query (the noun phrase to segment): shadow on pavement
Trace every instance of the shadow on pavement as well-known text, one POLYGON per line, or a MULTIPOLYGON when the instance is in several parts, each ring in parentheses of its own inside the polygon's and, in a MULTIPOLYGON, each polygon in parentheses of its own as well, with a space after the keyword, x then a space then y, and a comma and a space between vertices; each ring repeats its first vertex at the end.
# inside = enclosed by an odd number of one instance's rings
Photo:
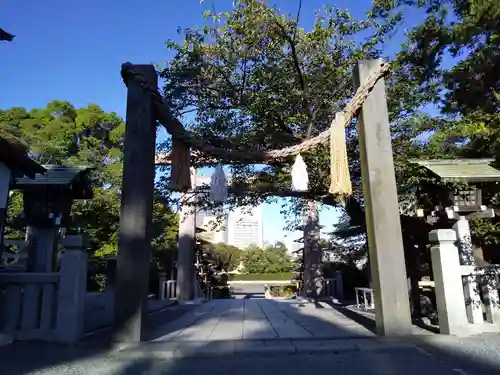
MULTIPOLYGON (((392 374, 419 375, 479 375, 500 374, 500 335, 494 334, 465 338, 454 338, 429 334, 396 339, 377 338, 367 329, 351 329, 345 325, 326 323, 323 318, 305 313, 314 309, 314 304, 298 304, 294 308, 286 312, 281 324, 286 324, 287 319, 292 320, 312 335, 298 339, 283 337, 268 341, 269 350, 252 353, 244 350, 239 352, 234 341, 222 340, 215 342, 192 341, 192 352, 174 352, 170 358, 154 355, 168 352, 166 348, 174 341, 146 342, 117 354, 110 354, 112 344, 105 335, 92 337, 76 346, 51 345, 44 343, 16 343, 0 348, 0 373, 10 375, 35 374, 173 374, 199 374, 208 375, 225 373, 233 375, 259 374, 286 375, 327 372, 342 374, 388 375, 392 374), (287 349, 275 350, 280 345, 287 349)), ((150 337, 157 339, 168 333, 168 329, 156 327, 160 323, 166 323, 190 314, 196 318, 199 310, 204 306, 180 305, 169 308, 162 316, 156 317, 156 322, 149 322, 150 337)), ((264 341, 260 332, 256 331, 255 336, 243 341, 264 341)), ((205 316, 199 312, 199 319, 193 319, 192 327, 196 327, 205 316)), ((330 311, 344 311, 321 306, 321 314, 326 314, 330 311)), ((244 301, 229 300, 226 304, 248 303, 244 301)), ((230 323, 233 318, 229 307, 226 317, 230 323)), ((268 301, 277 304, 285 302, 268 301)), ((277 336, 279 328, 274 328, 277 336)))

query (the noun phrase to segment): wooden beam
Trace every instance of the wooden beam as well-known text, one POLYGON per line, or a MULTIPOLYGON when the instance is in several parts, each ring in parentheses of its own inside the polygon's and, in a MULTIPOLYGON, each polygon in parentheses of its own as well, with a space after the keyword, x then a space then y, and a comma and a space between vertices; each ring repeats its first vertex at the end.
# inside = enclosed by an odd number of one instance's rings
MULTIPOLYGON (((206 164, 217 164, 218 160, 210 157, 204 157, 198 152, 191 152, 192 165, 197 164, 197 165, 206 164)), ((159 166, 166 165, 170 165, 171 163, 170 152, 156 152, 155 155, 154 163, 159 166)))
MULTIPOLYGON (((119 238, 115 295, 115 340, 125 342, 134 342, 141 341, 143 334, 143 320, 148 313, 149 270, 150 266, 151 248, 150 233, 149 229, 152 218, 152 206, 155 170, 154 165, 155 154, 156 124, 153 105, 150 94, 142 88, 136 80, 130 80, 128 85, 123 175, 119 238)), ((150 65, 138 65, 134 67, 147 77, 153 87, 157 87, 157 75, 155 69, 150 65)))
MULTIPOLYGON (((391 336, 411 335, 412 331, 406 271, 394 166, 384 79, 380 79, 364 102, 358 122, 361 167, 369 250, 370 265, 374 292, 376 325, 378 335, 391 336)), ((356 88, 360 86, 371 74, 379 68, 382 60, 363 60, 358 63, 354 72, 354 79, 356 88)))
MULTIPOLYGON (((191 165, 200 167, 206 165, 215 165, 219 163, 226 165, 238 165, 261 164, 271 164, 276 162, 273 160, 267 160, 255 162, 250 160, 224 160, 222 161, 216 158, 203 154, 196 151, 191 153, 191 165)), ((156 166, 166 166, 171 164, 170 152, 157 152, 155 155, 155 160, 154 162, 156 166)))

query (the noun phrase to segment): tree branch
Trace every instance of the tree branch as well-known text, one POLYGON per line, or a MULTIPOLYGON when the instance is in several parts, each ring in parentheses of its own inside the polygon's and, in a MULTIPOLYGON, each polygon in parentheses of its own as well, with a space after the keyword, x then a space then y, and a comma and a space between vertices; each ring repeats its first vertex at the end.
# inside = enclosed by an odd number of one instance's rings
POLYGON ((314 122, 316 115, 316 111, 313 111, 311 103, 308 94, 307 89, 307 85, 306 80, 301 68, 296 49, 296 33, 298 26, 298 24, 295 25, 294 37, 290 36, 284 26, 277 22, 276 23, 281 30, 283 37, 287 40, 290 45, 292 58, 298 79, 300 87, 303 93, 302 101, 305 109, 309 118, 309 124, 307 134, 307 140, 311 137, 312 130, 312 126, 314 122))
MULTIPOLYGON (((335 207, 339 205, 339 201, 330 193, 322 191, 296 191, 288 189, 271 184, 265 184, 259 183, 252 186, 234 185, 228 187, 228 193, 237 196, 243 196, 251 194, 255 194, 264 197, 272 197, 270 196, 283 197, 299 198, 313 200, 329 206, 335 207)), ((210 189, 207 187, 200 187, 194 190, 194 193, 207 193, 210 189)))

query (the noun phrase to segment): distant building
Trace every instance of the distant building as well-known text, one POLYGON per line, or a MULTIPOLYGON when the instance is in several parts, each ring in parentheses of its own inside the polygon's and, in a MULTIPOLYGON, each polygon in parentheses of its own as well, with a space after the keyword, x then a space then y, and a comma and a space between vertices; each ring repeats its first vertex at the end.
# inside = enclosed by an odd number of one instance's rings
POLYGON ((282 241, 285 245, 287 249, 288 254, 291 256, 295 256, 297 255, 297 251, 303 247, 303 243, 296 241, 300 239, 301 235, 292 233, 292 235, 286 235, 284 240, 282 241))
MULTIPOLYGON (((215 210, 210 210, 196 209, 196 226, 204 229, 208 232, 204 235, 210 237, 213 243, 228 243, 227 233, 228 215, 224 213, 218 221, 219 212, 215 210)), ((196 187, 210 186, 211 178, 204 176, 196 176, 196 187)), ((198 199, 202 199, 204 198, 200 193, 198 199)))
POLYGON ((238 207, 233 211, 229 213, 227 230, 228 238, 228 244, 232 245, 240 249, 244 249, 252 245, 257 246, 261 248, 264 247, 263 234, 262 210, 260 205, 255 207, 238 207))
MULTIPOLYGON (((213 242, 224 243, 243 249, 253 245, 260 247, 264 247, 263 234, 262 211, 260 206, 255 207, 238 207, 233 211, 219 215, 221 213, 214 210, 209 210, 197 209, 196 214, 196 226, 206 229, 208 234, 213 238, 213 242), (222 216, 220 221, 216 220, 218 216, 222 216)), ((196 176, 196 187, 201 187, 206 186, 208 191, 211 181, 211 177, 203 176, 196 176)), ((198 199, 207 199, 200 193, 198 199)))

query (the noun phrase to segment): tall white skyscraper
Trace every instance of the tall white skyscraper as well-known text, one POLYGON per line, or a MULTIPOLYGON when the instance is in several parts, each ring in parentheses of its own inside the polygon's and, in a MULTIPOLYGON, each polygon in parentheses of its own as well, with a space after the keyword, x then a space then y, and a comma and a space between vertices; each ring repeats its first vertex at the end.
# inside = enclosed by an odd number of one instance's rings
MULTIPOLYGON (((198 208, 196 211, 196 226, 207 230, 208 234, 208 238, 211 238, 212 243, 227 243, 227 214, 222 216, 222 221, 217 220, 218 213, 212 210, 205 210, 198 208)), ((211 182, 211 178, 204 176, 196 176, 196 187, 201 187, 205 185, 208 188, 211 182)), ((201 195, 198 199, 202 199, 201 195)))
POLYGON ((263 229, 262 210, 260 205, 255 207, 239 207, 229 213, 228 224, 228 244, 243 249, 253 245, 263 248, 263 229))

